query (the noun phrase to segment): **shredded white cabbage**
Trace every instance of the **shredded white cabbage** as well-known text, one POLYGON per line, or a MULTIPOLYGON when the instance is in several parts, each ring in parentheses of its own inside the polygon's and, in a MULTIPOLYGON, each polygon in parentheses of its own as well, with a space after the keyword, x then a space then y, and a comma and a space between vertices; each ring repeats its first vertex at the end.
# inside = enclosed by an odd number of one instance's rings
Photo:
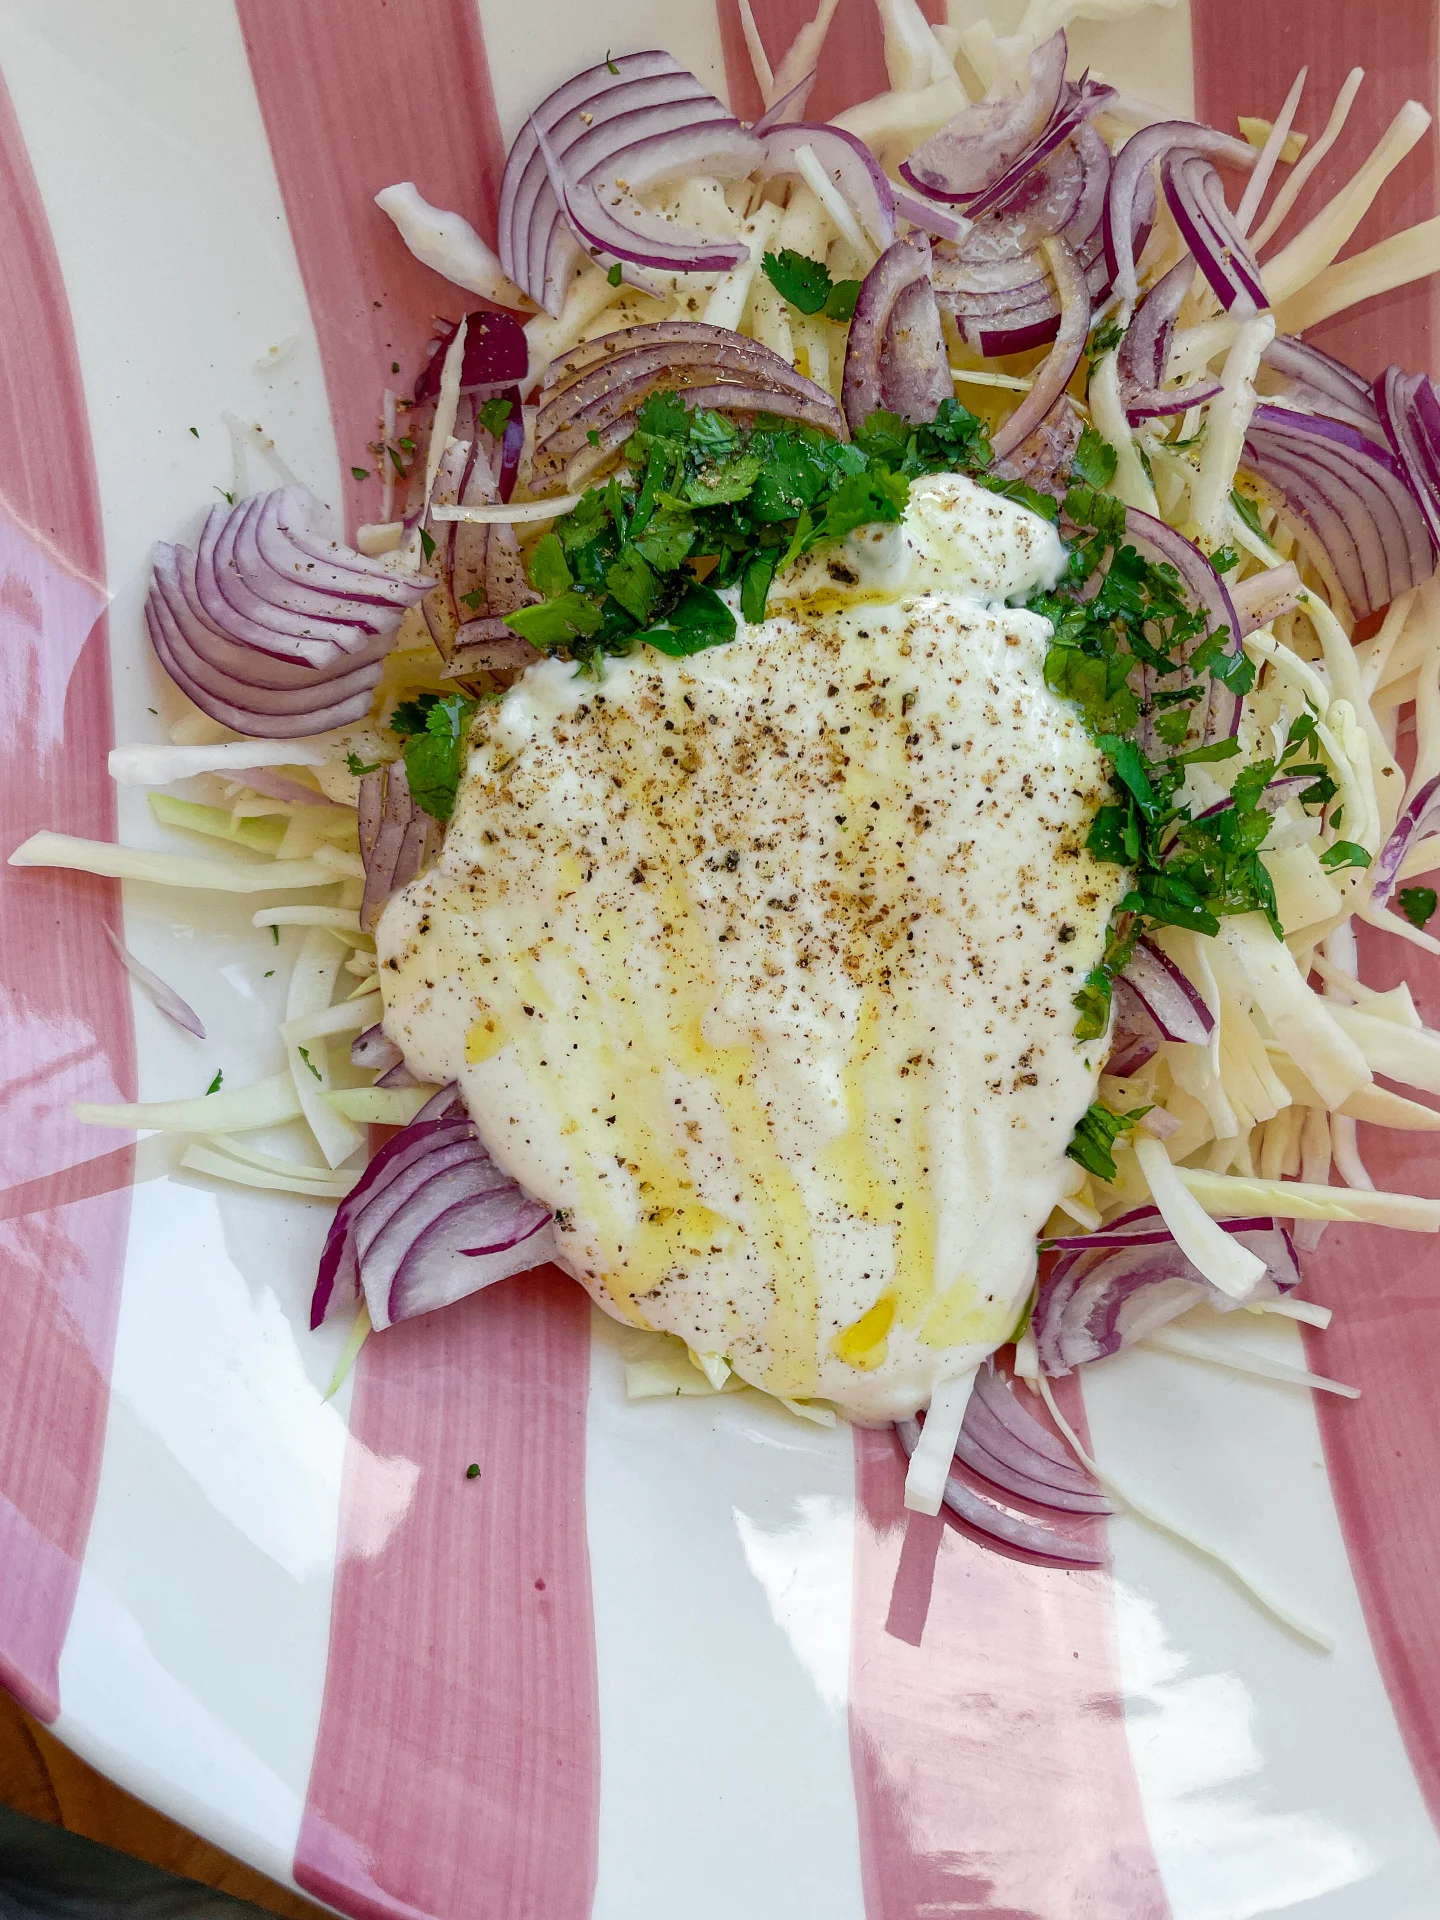
POLYGON ((239 893, 323 887, 333 883, 337 876, 315 860, 258 861, 253 864, 126 847, 50 832, 35 833, 8 857, 11 866, 52 867, 182 888, 239 893))
POLYGON ((934 1515, 940 1510, 960 1431, 978 1372, 974 1369, 962 1376, 939 1383, 933 1391, 919 1440, 909 1462, 905 1483, 904 1504, 908 1510, 934 1515))
POLYGON ((1360 1389, 1236 1346, 1227 1341, 1210 1341, 1180 1326, 1165 1326, 1144 1336, 1142 1344, 1214 1365, 1237 1373, 1332 1393, 1345 1398, 1360 1398, 1360 1389))

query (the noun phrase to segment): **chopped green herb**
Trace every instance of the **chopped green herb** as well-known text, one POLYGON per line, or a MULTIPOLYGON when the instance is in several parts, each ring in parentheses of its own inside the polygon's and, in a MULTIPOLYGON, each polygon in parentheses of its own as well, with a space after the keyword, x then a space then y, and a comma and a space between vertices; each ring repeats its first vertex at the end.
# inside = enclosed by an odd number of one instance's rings
POLYGON ((383 762, 367 763, 362 762, 358 754, 352 751, 347 753, 346 759, 348 770, 353 777, 363 777, 379 769, 383 762))
POLYGON ((592 428, 587 430, 587 441, 593 447, 598 447, 600 444, 600 435, 597 429, 592 428))
POLYGON ((790 249, 784 249, 778 255, 766 252, 761 263, 767 278, 786 301, 807 315, 821 314, 838 322, 848 322, 853 315, 861 284, 859 280, 833 282, 825 263, 790 249))
POLYGON ((320 1070, 310 1058, 308 1050, 305 1046, 301 1045, 296 1048, 300 1058, 308 1069, 317 1080, 321 1080, 323 1077, 320 1070))
POLYGON ((1073 458, 1073 474, 1092 489, 1104 489, 1114 477, 1118 461, 1117 450, 1089 425, 1083 428, 1073 458))
POLYGON ((422 527, 419 531, 419 537, 424 561, 428 564, 433 557, 436 546, 435 538, 426 530, 422 527))
POLYGON ((274 976, 275 969, 271 969, 265 970, 263 977, 265 978, 269 978, 274 976))
POLYGON ((502 398, 492 398, 483 403, 479 412, 481 426, 494 437, 498 439, 502 436, 513 411, 513 401, 502 398))
POLYGON ((371 472, 368 468, 352 465, 351 470, 352 476, 358 481, 362 481, 371 478, 371 472))
POLYGON ((405 478, 407 474, 407 469, 401 454, 397 447, 392 445, 387 445, 385 451, 391 462, 397 475, 401 478, 405 478))
POLYGON ((1249 497, 1236 488, 1231 491, 1230 502, 1244 524, 1255 534, 1263 539, 1264 533, 1256 503, 1249 497))
POLYGON ((606 277, 610 286, 618 287, 622 284, 623 270, 621 262, 617 261, 610 268, 606 277))
POLYGON ((1112 318, 1105 321, 1093 331, 1087 343, 1086 354, 1092 363, 1116 348, 1124 337, 1125 328, 1112 318))
POLYGON ((400 366, 398 361, 392 361, 391 365, 391 369, 392 374, 400 372, 400 366))
POLYGON ((235 504, 235 497, 233 493, 222 488, 217 485, 213 488, 232 508, 235 504))
POLYGON ((467 1466, 466 1473, 467 1479, 473 1480, 480 1477, 481 1471, 479 1464, 472 1462, 467 1466))
POLYGON ((469 612, 477 614, 482 611, 486 603, 486 593, 484 587, 478 587, 460 596, 459 604, 465 607, 469 612))
POLYGON ((390 717, 389 728, 404 740, 404 758, 410 790, 416 804, 435 819, 447 822, 453 811, 470 725, 478 703, 459 694, 444 697, 428 692, 397 704, 390 717))
POLYGON ((193 437, 199 438, 198 429, 192 426, 188 430, 193 437))
POLYGON ((1320 854, 1320 864, 1329 871, 1336 871, 1345 868, 1367 868, 1371 863, 1371 855, 1357 843, 1340 838, 1320 854))
POLYGON ((223 1082, 223 1071, 218 1068, 211 1082, 206 1089, 206 1096, 216 1093, 221 1089, 223 1082))
POLYGON ((1090 1106, 1076 1127, 1065 1154, 1088 1172, 1105 1181, 1114 1181, 1118 1170, 1113 1155, 1114 1144, 1122 1134, 1132 1128, 1152 1109, 1148 1105, 1119 1115, 1098 1102, 1090 1106))
POLYGON ((614 61, 611 56, 609 49, 607 49, 605 60, 605 64, 609 72, 613 75, 619 76, 620 68, 614 61))
POLYGON ((280 941, 279 925, 273 922, 271 926, 272 939, 272 943, 278 947, 280 941))
POLYGON ((984 469, 990 453, 980 420, 951 400, 930 424, 916 429, 892 414, 877 413, 848 446, 815 429, 790 427, 763 415, 747 429, 708 409, 687 409, 681 395, 663 390, 646 398, 624 450, 628 473, 592 486, 531 552, 530 580, 544 600, 507 616, 507 624, 542 651, 558 651, 590 664, 644 642, 669 653, 691 653, 734 637, 735 621, 721 593, 738 586, 744 618, 759 621, 775 573, 821 542, 836 540, 864 525, 901 519, 912 477, 925 472, 984 469))
POLYGON ((1440 904, 1440 898, 1435 889, 1424 887, 1400 888, 1398 896, 1399 905, 1408 920, 1418 929, 1423 929, 1440 904))
POLYGON ((1234 569, 1239 563, 1239 553, 1233 546, 1224 545, 1213 552, 1210 556, 1211 562, 1217 573, 1223 575, 1234 569))

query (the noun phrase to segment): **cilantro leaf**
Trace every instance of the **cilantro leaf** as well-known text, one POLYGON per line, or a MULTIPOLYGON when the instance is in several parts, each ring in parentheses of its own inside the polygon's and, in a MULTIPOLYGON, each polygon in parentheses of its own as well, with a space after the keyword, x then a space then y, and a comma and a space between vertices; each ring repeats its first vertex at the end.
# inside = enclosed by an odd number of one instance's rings
POLYGON ((205 1090, 207 1096, 220 1091, 223 1083, 223 1070, 218 1068, 212 1080, 205 1090))
POLYGON ((484 402, 479 410, 479 418, 481 426, 497 439, 501 438, 513 412, 514 403, 510 399, 500 398, 493 398, 484 402))
POLYGON ((1239 563, 1239 553, 1233 546, 1226 544, 1215 550, 1210 556, 1211 562, 1217 573, 1223 575, 1233 570, 1239 563))
POLYGON ((417 806, 437 820, 448 821, 453 811, 471 722, 477 703, 457 693, 446 697, 430 696, 424 730, 411 733, 405 742, 404 757, 411 794, 417 806))
POLYGON ((735 618, 714 588, 694 581, 668 615, 635 636, 673 657, 683 657, 732 639, 736 630, 735 618))
POLYGON ((642 627, 649 621, 660 597, 660 582, 641 554, 632 546, 627 546, 606 570, 605 583, 612 598, 642 627))
POLYGON ((1357 843, 1339 838, 1321 853, 1319 857, 1321 866, 1332 872, 1347 868, 1365 868, 1371 864, 1371 855, 1357 843))
POLYGON ((1400 907, 1410 923, 1418 929, 1423 929, 1440 904, 1440 898, 1435 889, 1424 887, 1400 888, 1398 895, 1400 907))
POLYGON ((1105 488, 1114 477, 1118 461, 1117 451, 1093 427, 1086 425, 1082 431, 1072 461, 1072 475, 1090 488, 1098 490, 1105 488))
POLYGON ((848 279, 834 283, 826 300, 823 311, 826 318, 841 323, 848 323, 853 317, 862 283, 859 279, 848 279))
POLYGON ((814 314, 823 311, 832 290, 831 277, 826 264, 788 248, 779 253, 767 252, 762 257, 762 269, 771 284, 787 302, 806 314, 814 314))
POLYGON ((1235 487, 1230 494, 1230 503, 1244 524, 1257 536, 1264 539, 1264 534, 1257 505, 1251 498, 1235 487))
POLYGON ((574 640, 596 634, 603 622, 603 616, 598 608, 577 589, 571 588, 556 598, 521 608, 505 616, 505 624, 542 652, 568 647, 574 640))
POLYGON ((1113 1153, 1115 1143, 1123 1133, 1134 1127, 1151 1109, 1148 1105, 1119 1115, 1098 1102, 1090 1106, 1077 1124, 1066 1154, 1088 1172, 1107 1182, 1115 1179, 1118 1171, 1113 1153))
POLYGON ((378 770, 383 762, 363 763, 358 754, 352 751, 347 753, 346 759, 348 770, 352 776, 363 777, 378 770))
POLYGON ((529 557, 528 572, 531 585, 539 592, 549 597, 558 597, 574 584, 574 577, 567 561, 564 547, 558 535, 552 530, 544 535, 536 544, 529 557))
POLYGON ((322 1075, 320 1070, 311 1059, 307 1049, 304 1045, 300 1045, 296 1048, 300 1058, 317 1081, 322 1080, 322 1075))
POLYGON ((618 287, 622 284, 623 274, 622 262, 616 260, 608 271, 606 277, 610 286, 618 287))
POLYGON ((427 565, 433 557, 436 546, 436 542, 433 536, 422 527, 418 532, 424 560, 427 565))

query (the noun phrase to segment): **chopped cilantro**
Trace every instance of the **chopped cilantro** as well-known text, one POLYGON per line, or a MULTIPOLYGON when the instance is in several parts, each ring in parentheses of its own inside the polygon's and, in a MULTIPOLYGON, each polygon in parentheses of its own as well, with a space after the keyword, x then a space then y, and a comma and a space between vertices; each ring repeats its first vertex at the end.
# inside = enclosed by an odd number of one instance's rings
POLYGON ((1371 864, 1371 855, 1357 843, 1342 838, 1334 842, 1320 854, 1320 864, 1329 871, 1337 871, 1343 868, 1365 868, 1371 864))
POLYGON ((213 487, 230 506, 235 506, 235 497, 234 493, 218 486, 213 487))
POLYGON ((478 614, 483 610, 486 603, 486 593, 484 587, 477 587, 459 597, 459 604, 467 609, 471 614, 478 614))
POLYGON ((453 811, 470 725, 477 703, 458 694, 443 697, 435 693, 423 693, 412 699, 397 703, 389 719, 389 728, 404 740, 404 758, 411 795, 418 806, 437 820, 447 822, 453 811))
POLYGON ((193 426, 191 426, 188 430, 193 437, 199 438, 198 429, 193 426))
POLYGON ((217 1069, 216 1073, 206 1089, 206 1096, 216 1093, 221 1089, 223 1082, 223 1070, 217 1069))
POLYGON ((435 538, 426 530, 422 527, 418 532, 424 560, 428 564, 433 557, 436 546, 435 538))
POLYGON ((610 286, 618 287, 622 284, 623 270, 621 262, 615 261, 609 269, 606 277, 610 286))
POLYGON ((348 770, 353 777, 363 777, 377 770, 383 762, 363 763, 358 755, 352 751, 347 753, 346 759, 348 770))
POLYGON ((479 1464, 475 1462, 471 1462, 466 1469, 466 1478, 472 1480, 480 1477, 481 1471, 479 1464))
POLYGON ((1092 363, 1116 348, 1124 337, 1125 329, 1116 319, 1112 318, 1105 321, 1093 331, 1087 343, 1086 354, 1092 363))
POLYGON ((646 398, 624 450, 627 472, 594 485, 531 551, 528 574, 542 601, 507 615, 507 624, 543 652, 558 651, 590 664, 644 642, 671 654, 689 653, 732 639, 736 624, 721 592, 739 587, 743 617, 759 621, 775 573, 814 547, 876 522, 898 522, 905 508, 911 478, 924 472, 981 469, 989 462, 988 440, 979 419, 949 400, 929 425, 914 428, 893 414, 877 413, 850 445, 811 428, 793 428, 762 414, 752 427, 739 427, 714 410, 688 409, 679 393, 659 390, 646 398))
POLYGON ((385 451, 391 461, 397 475, 401 478, 407 477, 407 469, 401 454, 397 447, 387 444, 385 451))
POLYGON ((400 366, 398 361, 392 361, 391 366, 391 373, 397 373, 400 371, 400 366))
POLYGON ((1151 1110, 1149 1106, 1134 1109, 1119 1115, 1098 1102, 1090 1106, 1077 1125, 1065 1154, 1088 1172, 1105 1181, 1113 1181, 1118 1173, 1113 1153, 1114 1144, 1120 1135, 1132 1128, 1151 1110))
POLYGON ((352 465, 351 470, 352 476, 358 481, 362 481, 371 478, 371 471, 367 468, 355 465, 352 465))
POLYGON ((277 923, 271 923, 272 943, 278 947, 280 940, 279 927, 277 923))
POLYGON ((847 322, 852 318, 861 285, 859 280, 833 282, 825 263, 790 249, 783 249, 778 255, 768 252, 762 257, 763 270, 773 286, 789 304, 808 315, 819 314, 836 321, 847 322))
POLYGON ((310 1058, 308 1050, 305 1046, 301 1045, 296 1048, 299 1056, 313 1076, 320 1081, 323 1077, 320 1070, 310 1058))
POLYGON ((509 399, 493 398, 484 402, 479 411, 479 418, 481 426, 497 439, 501 437, 512 415, 514 403, 509 399))
POLYGON ((1258 507, 1252 499, 1235 488, 1230 493, 1230 503, 1244 524, 1255 534, 1263 539, 1264 531, 1260 521, 1258 507))
POLYGON ((1423 929, 1440 904, 1440 897, 1434 889, 1426 887, 1401 888, 1398 895, 1399 905, 1409 922, 1418 929, 1423 929))
POLYGON ((1089 425, 1083 428, 1073 458, 1073 473, 1091 489, 1104 489, 1114 477, 1118 460, 1117 450, 1089 425))
POLYGON ((1239 563, 1239 553, 1233 546, 1225 545, 1215 550, 1210 556, 1211 562, 1217 573, 1223 575, 1233 570, 1239 563))
POLYGON ((608 70, 612 75, 619 76, 620 69, 613 59, 609 49, 607 49, 605 60, 605 64, 608 70))

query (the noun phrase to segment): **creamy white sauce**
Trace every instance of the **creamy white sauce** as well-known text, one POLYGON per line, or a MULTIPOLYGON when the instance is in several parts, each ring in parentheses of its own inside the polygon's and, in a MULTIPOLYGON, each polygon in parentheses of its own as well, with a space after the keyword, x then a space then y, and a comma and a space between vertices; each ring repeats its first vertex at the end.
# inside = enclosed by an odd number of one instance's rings
POLYGON ((674 1334, 773 1393, 828 1398, 865 1421, 908 1415, 1008 1336, 1035 1272, 1035 1237, 1068 1180, 1064 1149, 1095 1088, 1098 1050, 1075 1043, 1072 996, 1099 956, 1122 876, 1086 855, 1082 842, 1106 784, 1101 756, 1042 678, 1048 623, 1004 604, 1057 577, 1064 551, 1048 523, 956 475, 916 483, 902 528, 869 529, 803 563, 772 592, 772 616, 726 645, 677 661, 644 649, 593 679, 555 662, 535 666, 482 722, 440 863, 387 906, 378 935, 388 1031, 427 1080, 458 1079, 486 1146, 509 1173, 557 1212, 559 1257, 606 1310, 674 1334))

